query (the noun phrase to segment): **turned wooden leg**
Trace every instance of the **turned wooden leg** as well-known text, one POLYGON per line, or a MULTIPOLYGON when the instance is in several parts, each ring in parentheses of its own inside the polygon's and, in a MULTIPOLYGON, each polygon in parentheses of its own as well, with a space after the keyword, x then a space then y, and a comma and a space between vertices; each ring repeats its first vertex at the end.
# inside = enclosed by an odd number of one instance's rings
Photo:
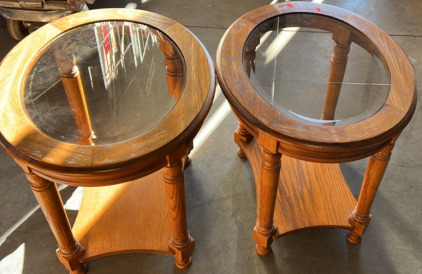
POLYGON ((271 251, 270 246, 273 240, 273 237, 277 230, 277 229, 273 222, 274 209, 275 205, 278 186, 281 162, 281 155, 277 153, 273 153, 263 148, 263 157, 261 169, 261 183, 259 196, 258 215, 256 226, 254 227, 253 234, 253 240, 257 243, 256 250, 259 255, 266 255, 271 251))
POLYGON ((191 263, 191 254, 193 253, 195 246, 194 240, 190 235, 187 229, 186 204, 185 197, 183 167, 182 161, 179 159, 174 161, 168 160, 167 166, 163 168, 163 178, 171 224, 172 232, 172 237, 169 242, 169 247, 174 253, 176 266, 181 269, 189 267, 191 263))
POLYGON ((335 115, 335 111, 337 104, 343 80, 347 64, 348 56, 350 49, 350 33, 347 29, 333 34, 333 39, 335 43, 331 60, 329 75, 326 91, 326 95, 325 99, 323 112, 321 120, 333 120, 335 115))
POLYGON ((246 143, 253 138, 253 137, 244 126, 240 123, 239 123, 238 127, 234 133, 234 140, 235 142, 238 146, 238 156, 242 158, 245 158, 246 156, 242 148, 241 143, 242 142, 246 143))
POLYGON ((359 243, 365 230, 369 224, 371 217, 370 210, 379 186, 389 161, 394 144, 392 141, 391 143, 375 154, 370 157, 365 174, 357 205, 349 218, 349 222, 352 226, 347 237, 347 241, 354 244, 359 243))
POLYGON ((68 220, 67 215, 63 207, 63 204, 57 188, 56 184, 27 171, 26 176, 30 183, 30 185, 56 239, 58 243, 58 247, 57 254, 59 259, 62 263, 69 271, 72 274, 86 273, 87 271, 84 265, 79 260, 84 254, 84 249, 75 239, 72 233, 70 224, 68 220))

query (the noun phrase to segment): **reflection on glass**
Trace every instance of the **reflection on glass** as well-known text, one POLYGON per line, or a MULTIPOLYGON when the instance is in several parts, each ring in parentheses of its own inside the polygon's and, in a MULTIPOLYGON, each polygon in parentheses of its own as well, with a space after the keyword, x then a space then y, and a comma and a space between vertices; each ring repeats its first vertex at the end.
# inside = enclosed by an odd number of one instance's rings
POLYGON ((67 32, 58 37, 46 48, 29 73, 25 86, 24 99, 25 108, 35 125, 48 136, 61 141, 89 145, 117 142, 136 137, 152 128, 168 115, 180 97, 185 81, 185 69, 183 57, 173 42, 161 32, 148 26, 136 23, 116 21, 117 22, 102 22, 86 25, 67 32))
POLYGON ((259 25, 250 35, 243 50, 244 62, 244 68, 255 90, 269 103, 279 111, 297 120, 326 125, 342 125, 357 122, 369 117, 378 111, 384 103, 390 90, 390 81, 383 62, 378 57, 379 53, 366 37, 355 29, 337 20, 319 15, 305 14, 290 14, 272 18, 259 25))

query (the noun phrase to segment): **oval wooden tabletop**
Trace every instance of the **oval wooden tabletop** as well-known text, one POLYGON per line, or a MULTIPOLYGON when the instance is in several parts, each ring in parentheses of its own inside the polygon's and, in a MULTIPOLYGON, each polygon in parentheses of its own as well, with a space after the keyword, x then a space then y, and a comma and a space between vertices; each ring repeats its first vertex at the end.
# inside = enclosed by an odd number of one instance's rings
MULTIPOLYGON (((416 88, 413 69, 406 55, 398 45, 389 35, 373 24, 355 14, 339 8, 328 5, 294 1, 280 3, 259 8, 246 14, 233 23, 222 38, 217 51, 216 70, 219 83, 226 97, 239 116, 255 127, 281 141, 291 142, 310 147, 315 146, 322 150, 335 146, 366 146, 369 142, 373 145, 384 143, 391 139, 401 131, 410 120, 416 107, 416 88), (257 26, 268 19, 282 14, 307 13, 342 21, 354 28, 363 34, 377 53, 377 57, 384 63, 391 82, 391 88, 387 99, 381 109, 369 118, 354 123, 336 126, 330 126, 302 121, 288 116, 276 110, 255 91, 244 68, 243 61, 243 50, 245 43, 250 35, 257 26)), ((359 44, 363 41, 353 41, 359 44)))
POLYGON ((211 106, 215 88, 215 79, 212 61, 204 47, 192 33, 180 24, 169 18, 146 11, 127 9, 104 9, 78 13, 53 22, 39 29, 19 43, 3 60, 0 67, 0 142, 9 154, 24 164, 38 168, 76 174, 119 169, 128 167, 163 157, 196 134, 211 106), (145 24, 159 30, 168 36, 179 48, 184 58, 186 67, 186 82, 180 98, 170 113, 158 124, 148 131, 134 138, 110 144, 98 145, 82 145, 63 142, 54 139, 42 133, 26 115, 23 104, 23 95, 28 75, 43 49, 49 45, 53 39, 67 31, 79 26, 102 21, 125 21, 145 24))

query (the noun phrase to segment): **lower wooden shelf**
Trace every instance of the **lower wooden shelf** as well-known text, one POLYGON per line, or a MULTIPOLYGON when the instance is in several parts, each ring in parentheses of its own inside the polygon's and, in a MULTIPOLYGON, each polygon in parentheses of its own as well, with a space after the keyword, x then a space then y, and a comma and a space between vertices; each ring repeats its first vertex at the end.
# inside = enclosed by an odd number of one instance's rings
POLYGON ((158 171, 148 176, 131 182, 105 187, 85 187, 83 198, 79 212, 72 230, 75 237, 85 249, 85 254, 80 261, 85 262, 100 257, 122 253, 135 252, 152 252, 168 254, 172 254, 168 247, 168 242, 171 237, 171 230, 162 179, 162 172, 158 171))
MULTIPOLYGON (((351 193, 338 164, 329 164, 308 162, 299 160, 282 155, 281 162, 281 167, 276 204, 274 214, 274 222, 277 227, 278 232, 275 237, 279 237, 292 232, 310 228, 351 228, 348 219, 357 202, 352 193, 351 193)), ((262 152, 254 137, 250 142, 240 144, 248 159, 254 175, 257 193, 257 207, 258 213, 260 203, 259 199, 261 175, 261 170, 262 152)))

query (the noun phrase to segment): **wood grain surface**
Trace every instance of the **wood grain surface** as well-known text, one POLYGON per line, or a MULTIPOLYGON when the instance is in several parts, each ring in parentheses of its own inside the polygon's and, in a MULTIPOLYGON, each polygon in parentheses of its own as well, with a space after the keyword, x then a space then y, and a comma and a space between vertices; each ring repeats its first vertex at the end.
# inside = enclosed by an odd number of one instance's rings
POLYGON ((162 177, 161 170, 136 181, 104 187, 88 187, 84 188, 83 200, 76 220, 72 229, 76 239, 86 248, 86 252, 81 261, 86 261, 101 257, 120 253, 145 251, 171 254, 168 247, 168 242, 171 237, 171 230, 163 185, 160 181, 162 177))

